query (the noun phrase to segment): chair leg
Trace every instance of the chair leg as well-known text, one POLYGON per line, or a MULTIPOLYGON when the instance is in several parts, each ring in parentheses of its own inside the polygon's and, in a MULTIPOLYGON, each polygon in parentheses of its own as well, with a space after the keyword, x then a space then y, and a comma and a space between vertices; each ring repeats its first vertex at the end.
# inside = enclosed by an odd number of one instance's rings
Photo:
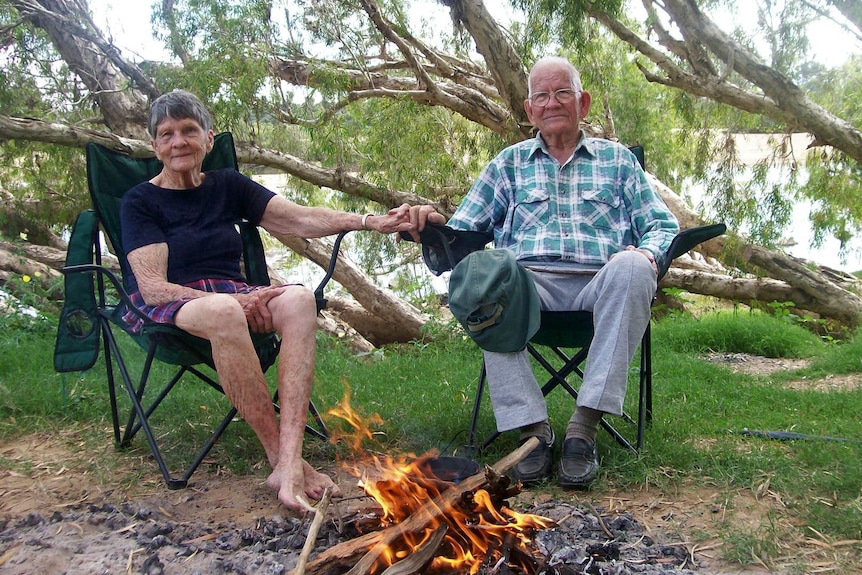
POLYGON ((106 376, 108 384, 109 398, 110 403, 115 443, 119 446, 121 439, 119 420, 119 414, 111 351, 111 346, 109 343, 109 337, 113 337, 109 326, 105 324, 105 320, 101 318, 103 340, 104 358, 106 369, 106 376))
MULTIPOLYGON (((137 392, 132 384, 131 377, 119 351, 115 338, 111 334, 106 339, 106 343, 110 346, 110 350, 117 364, 117 368, 120 374, 132 404, 133 416, 129 416, 132 421, 136 416, 140 427, 144 432, 152 453, 168 487, 172 489, 184 487, 187 481, 174 479, 171 475, 160 449, 156 441, 155 435, 149 424, 148 417, 144 410, 137 392)), ((145 380, 143 380, 140 391, 142 394, 145 380)), ((125 434, 128 434, 128 427, 125 434)))
POLYGON ((167 485, 169 489, 178 489, 186 487, 190 478, 200 465, 233 420, 237 413, 236 407, 231 409, 211 436, 207 442, 198 453, 196 457, 187 469, 182 478, 178 480, 174 479, 166 480, 167 485))
MULTIPOLYGON (((637 430, 636 440, 634 444, 624 437, 613 425, 603 418, 600 424, 621 446, 637 454, 643 445, 646 425, 652 420, 652 388, 650 331, 648 327, 642 340, 641 349, 638 397, 638 408, 636 420, 626 413, 621 416, 626 422, 635 426, 637 430)), ((588 347, 581 349, 574 355, 570 357, 559 348, 549 348, 565 363, 560 369, 556 369, 535 348, 532 344, 528 344, 527 348, 531 355, 546 371, 551 376, 542 387, 543 396, 548 396, 556 387, 562 387, 577 402, 578 391, 565 379, 573 373, 583 379, 583 372, 579 367, 588 354, 588 347)), ((477 445, 477 431, 479 412, 487 381, 486 367, 483 361, 472 412, 466 447, 470 454, 480 453, 501 435, 498 431, 488 435, 481 445, 477 445)))
POLYGON ((318 438, 326 441, 330 439, 330 435, 326 426, 320 414, 313 401, 309 401, 309 411, 316 423, 317 427, 316 429, 308 424, 306 426, 306 432, 317 437, 318 438))
MULTIPOLYGON (((542 367, 550 374, 550 378, 542 388, 543 395, 547 395, 557 387, 563 387, 576 402, 578 393, 566 379, 570 374, 575 373, 583 379, 583 371, 578 367, 586 357, 589 348, 583 348, 570 358, 559 348, 550 348, 566 363, 559 369, 555 369, 532 345, 528 345, 528 350, 542 367)), ((601 427, 607 431, 621 446, 638 454, 643 437, 642 424, 643 418, 639 416, 637 423, 628 415, 623 413, 622 418, 630 424, 637 425, 638 429, 636 442, 637 447, 624 437, 613 425, 603 418, 600 422, 601 427)), ((639 392, 639 401, 643 400, 644 395, 643 391, 644 379, 642 376, 639 392)), ((644 358, 642 354, 642 366, 644 358)))
POLYGON ((637 435, 636 446, 638 451, 643 447, 645 428, 651 421, 652 417, 652 379, 651 356, 651 339, 650 326, 648 325, 642 339, 639 381, 639 393, 637 427, 637 435))
POLYGON ((480 375, 471 416, 471 420, 467 438, 466 448, 469 454, 473 455, 476 451, 476 431, 481 404, 486 383, 486 368, 483 360, 481 368, 480 375))

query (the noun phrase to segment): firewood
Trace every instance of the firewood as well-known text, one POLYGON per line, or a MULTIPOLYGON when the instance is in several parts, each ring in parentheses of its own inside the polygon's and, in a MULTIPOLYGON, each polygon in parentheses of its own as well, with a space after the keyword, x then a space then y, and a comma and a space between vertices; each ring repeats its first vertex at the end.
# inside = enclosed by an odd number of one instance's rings
POLYGON ((443 522, 435 531, 429 539, 419 548, 403 560, 387 568, 381 575, 414 575, 422 572, 422 570, 433 558, 436 554, 448 530, 448 526, 443 522))
POLYGON ((313 561, 308 564, 306 571, 307 575, 322 575, 337 564, 349 564, 358 553, 366 553, 345 575, 359 575, 368 573, 385 549, 406 533, 415 533, 424 529, 434 520, 456 505, 465 491, 474 491, 486 485, 488 471, 502 476, 538 446, 538 438, 531 438, 515 450, 496 463, 487 471, 482 471, 456 484, 450 486, 437 497, 425 504, 404 521, 380 531, 370 533, 332 547, 324 551, 313 561))

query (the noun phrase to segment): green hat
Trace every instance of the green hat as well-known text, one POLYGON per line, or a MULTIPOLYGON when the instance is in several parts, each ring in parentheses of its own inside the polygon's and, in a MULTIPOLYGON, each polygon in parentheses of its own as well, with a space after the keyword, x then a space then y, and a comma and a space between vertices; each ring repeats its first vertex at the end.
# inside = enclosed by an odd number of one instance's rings
POLYGON ((468 255, 455 266, 449 278, 449 307, 455 317, 465 329, 470 337, 484 350, 498 352, 514 352, 522 350, 540 327, 540 308, 538 295, 533 281, 526 270, 519 266, 511 250, 496 249, 475 252, 468 255))

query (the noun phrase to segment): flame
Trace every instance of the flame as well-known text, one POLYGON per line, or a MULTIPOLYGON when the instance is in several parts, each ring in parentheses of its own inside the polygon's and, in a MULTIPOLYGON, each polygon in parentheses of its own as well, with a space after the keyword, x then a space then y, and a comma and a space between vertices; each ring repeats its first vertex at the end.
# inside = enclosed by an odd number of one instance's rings
MULTIPOLYGON (((507 507, 498 490, 496 499, 487 489, 463 492, 455 506, 442 510, 420 533, 405 533, 398 543, 387 548, 371 571, 377 573, 400 561, 422 546, 443 522, 447 523, 448 531, 435 557, 423 572, 429 574, 467 573, 476 574, 483 565, 492 566, 508 562, 523 573, 535 572, 532 536, 535 531, 553 526, 553 520, 534 515, 518 513, 507 507)), ((383 423, 378 414, 366 419, 350 408, 349 389, 342 404, 328 413, 346 420, 354 431, 350 437, 355 452, 360 454, 361 463, 346 467, 347 471, 359 479, 358 485, 381 506, 380 527, 384 528, 401 523, 453 485, 434 476, 429 463, 438 455, 432 451, 420 457, 408 453, 394 457, 369 454, 361 450, 362 440, 373 436, 370 425, 383 423)))
MULTIPOLYGON (((399 561, 424 544, 442 521, 448 525, 448 532, 436 555, 424 573, 477 573, 483 564, 494 565, 503 558, 507 548, 519 550, 509 559, 523 572, 533 572, 536 567, 526 564, 532 556, 532 536, 535 530, 551 527, 554 523, 549 519, 534 515, 518 513, 504 505, 495 505, 492 495, 485 488, 463 493, 457 505, 445 510, 420 533, 406 533, 397 546, 390 547, 381 557, 380 570, 399 561)), ((361 473, 358 485, 382 507, 381 528, 396 524, 405 520, 452 485, 429 474, 430 467, 425 464, 436 455, 432 453, 409 461, 406 455, 397 458, 372 456, 370 468, 363 470, 355 467, 350 473, 361 473)))
POLYGON ((335 431, 331 432, 331 441, 334 443, 343 439, 349 443, 353 451, 358 453, 362 452, 362 441, 365 439, 372 439, 374 434, 371 427, 373 425, 382 425, 383 421, 381 417, 376 413, 367 417, 362 416, 352 408, 350 403, 351 397, 351 391, 349 386, 345 381, 345 393, 342 402, 335 407, 327 411, 327 415, 331 415, 344 420, 353 430, 352 432, 344 432, 340 433, 335 431))

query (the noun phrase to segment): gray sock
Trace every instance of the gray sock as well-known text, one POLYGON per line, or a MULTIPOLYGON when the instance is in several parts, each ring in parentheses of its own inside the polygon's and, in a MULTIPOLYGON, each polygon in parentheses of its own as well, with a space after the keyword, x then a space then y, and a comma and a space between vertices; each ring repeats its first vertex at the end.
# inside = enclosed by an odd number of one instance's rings
POLYGON ((541 438, 548 443, 552 440, 553 433, 548 421, 544 421, 519 428, 521 440, 536 436, 541 438))
POLYGON ((565 439, 574 438, 580 438, 594 443, 598 432, 598 427, 604 412, 585 407, 577 407, 567 426, 565 439))

